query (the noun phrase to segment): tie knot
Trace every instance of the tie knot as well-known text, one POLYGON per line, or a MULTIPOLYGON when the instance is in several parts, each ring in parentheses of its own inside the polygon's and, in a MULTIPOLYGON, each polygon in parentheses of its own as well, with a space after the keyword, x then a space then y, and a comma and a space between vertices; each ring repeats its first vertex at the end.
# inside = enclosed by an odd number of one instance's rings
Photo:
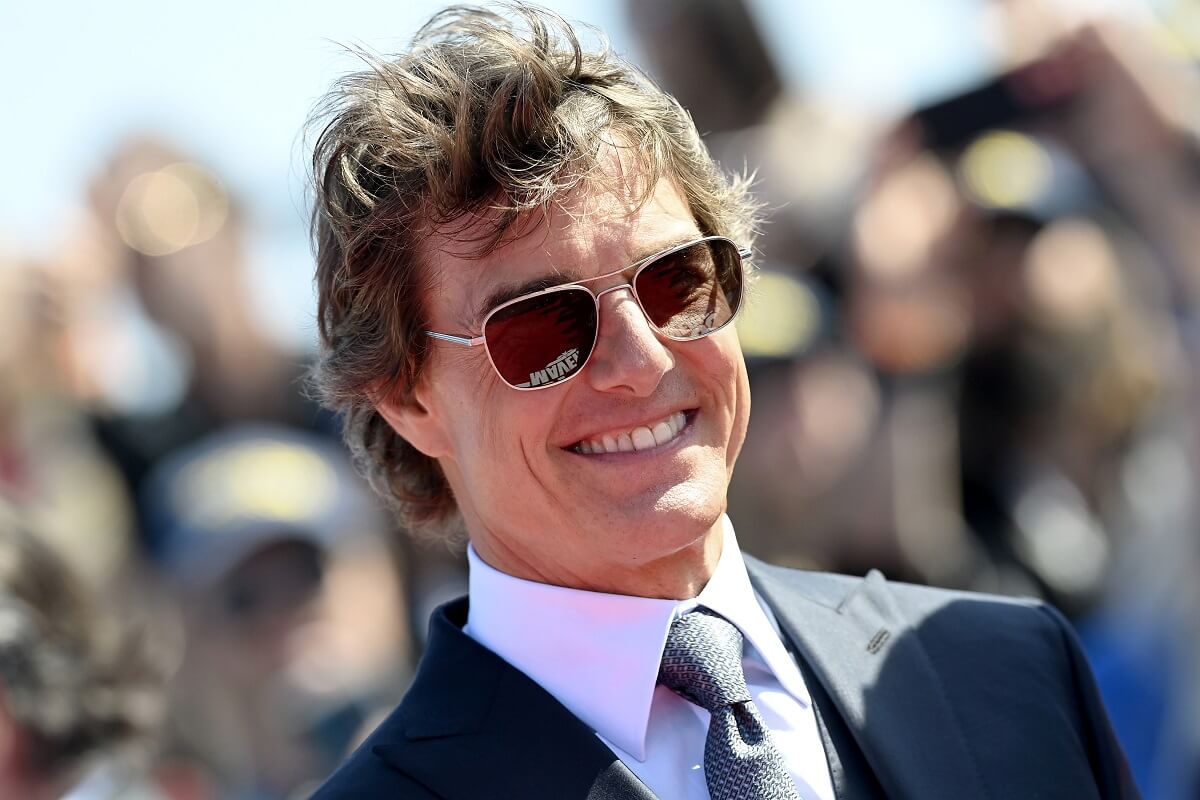
POLYGON ((701 608, 675 619, 670 630, 660 666, 659 682, 710 712, 718 708, 751 700, 742 669, 742 635, 734 625, 715 613, 701 608))

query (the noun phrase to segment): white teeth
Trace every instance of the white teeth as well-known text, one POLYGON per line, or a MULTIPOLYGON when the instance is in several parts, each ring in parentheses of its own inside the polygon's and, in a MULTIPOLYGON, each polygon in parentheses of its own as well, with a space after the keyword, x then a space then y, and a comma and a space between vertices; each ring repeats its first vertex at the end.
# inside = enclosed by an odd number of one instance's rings
POLYGON ((638 451, 645 450, 668 443, 678 436, 686 425, 686 415, 682 412, 675 412, 664 419, 650 426, 640 426, 630 431, 616 434, 609 433, 597 438, 580 441, 577 448, 580 453, 589 454, 596 454, 638 451))
POLYGON ((651 430, 655 443, 660 445, 668 442, 674 437, 675 432, 671 424, 665 421, 657 424, 651 430))
POLYGON ((645 450, 654 447, 656 443, 652 431, 646 427, 638 427, 631 432, 631 436, 635 450, 645 450))

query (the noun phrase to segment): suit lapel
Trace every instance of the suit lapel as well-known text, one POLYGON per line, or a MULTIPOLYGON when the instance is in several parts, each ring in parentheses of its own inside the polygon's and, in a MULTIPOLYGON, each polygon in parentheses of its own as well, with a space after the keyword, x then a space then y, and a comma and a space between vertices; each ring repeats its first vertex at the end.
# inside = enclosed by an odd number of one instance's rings
POLYGON ((922 644, 900 612, 882 575, 874 570, 863 580, 785 570, 746 558, 753 583, 769 603, 786 635, 791 638, 838 708, 890 798, 987 797, 956 718, 942 690, 940 680, 922 644), (875 691, 886 668, 888 687, 903 686, 905 691, 875 691))
POLYGON ((398 710, 397 724, 371 750, 378 756, 448 800, 472 800, 476 798, 586 798, 590 800, 654 800, 654 796, 592 731, 536 683, 463 633, 467 610, 465 599, 438 610, 431 625, 429 645, 412 688, 398 710))

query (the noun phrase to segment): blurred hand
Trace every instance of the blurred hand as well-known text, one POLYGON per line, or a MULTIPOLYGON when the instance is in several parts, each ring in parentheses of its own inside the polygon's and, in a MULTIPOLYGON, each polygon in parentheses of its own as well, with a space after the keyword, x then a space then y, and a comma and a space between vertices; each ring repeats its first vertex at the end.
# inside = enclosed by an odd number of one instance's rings
POLYGON ((1101 171, 1150 163, 1172 163, 1189 156, 1187 149, 1194 121, 1185 114, 1200 107, 1200 82, 1187 65, 1154 48, 1148 31, 1130 23, 1113 21, 1087 24, 1065 37, 1051 53, 1028 70, 1029 91, 1070 90, 1073 96, 1064 119, 1053 130, 1094 169, 1101 171))

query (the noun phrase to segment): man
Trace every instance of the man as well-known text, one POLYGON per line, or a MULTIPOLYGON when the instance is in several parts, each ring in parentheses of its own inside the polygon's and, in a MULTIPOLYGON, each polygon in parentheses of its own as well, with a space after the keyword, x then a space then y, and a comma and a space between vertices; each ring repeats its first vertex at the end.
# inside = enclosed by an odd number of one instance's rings
POLYGON ((863 579, 787 571, 742 557, 725 510, 727 484, 745 433, 751 397, 732 319, 741 302, 755 210, 743 183, 721 175, 680 106, 610 52, 585 50, 565 22, 520 5, 504 15, 462 7, 439 14, 418 34, 409 53, 346 78, 329 98, 316 156, 319 317, 324 350, 317 380, 328 402, 346 413, 346 438, 369 478, 415 531, 447 530, 459 518, 469 540, 470 596, 435 613, 427 651, 407 698, 318 793, 319 798, 593 798, 1136 797, 1084 661, 1062 617, 1041 605, 889 584, 876 572, 863 579))

